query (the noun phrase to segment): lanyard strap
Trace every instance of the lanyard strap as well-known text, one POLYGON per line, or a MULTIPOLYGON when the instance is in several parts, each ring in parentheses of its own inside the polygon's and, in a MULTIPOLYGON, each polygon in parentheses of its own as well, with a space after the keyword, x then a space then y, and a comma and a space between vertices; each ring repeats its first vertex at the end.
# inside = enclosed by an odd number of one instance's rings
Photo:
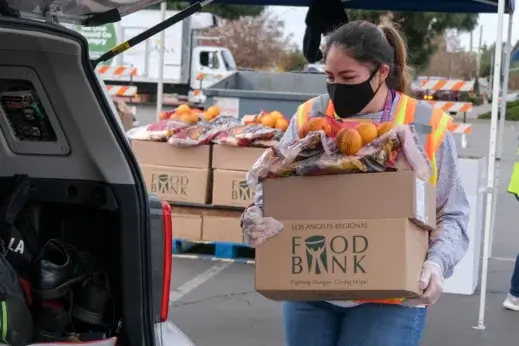
POLYGON ((391 120, 391 112, 395 95, 395 94, 394 90, 390 89, 388 92, 384 106, 382 114, 380 121, 380 123, 387 122, 391 120))

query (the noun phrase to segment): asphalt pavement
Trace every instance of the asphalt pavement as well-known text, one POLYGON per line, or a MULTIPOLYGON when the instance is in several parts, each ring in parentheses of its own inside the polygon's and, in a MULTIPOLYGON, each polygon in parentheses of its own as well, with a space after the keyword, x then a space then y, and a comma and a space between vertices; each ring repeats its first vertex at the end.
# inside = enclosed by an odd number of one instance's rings
MULTIPOLYGON (((281 305, 266 299, 253 291, 253 268, 251 264, 175 258, 173 262, 171 294, 170 319, 194 341, 197 346, 283 346, 281 305)), ((503 139, 504 147, 500 172, 502 183, 499 189, 493 251, 489 266, 488 288, 485 331, 471 328, 478 323, 479 291, 471 296, 444 294, 438 303, 430 308, 422 346, 454 345, 463 346, 505 346, 519 344, 519 312, 504 311, 501 304, 508 291, 513 262, 519 251, 518 217, 519 203, 505 192, 511 172, 518 144, 519 124, 507 123, 503 139)), ((468 148, 462 150, 458 141, 459 155, 488 156, 489 122, 473 120, 477 114, 471 114, 472 132, 468 138, 468 148)), ((137 109, 137 118, 143 124, 153 121, 155 112, 152 107, 137 109)))

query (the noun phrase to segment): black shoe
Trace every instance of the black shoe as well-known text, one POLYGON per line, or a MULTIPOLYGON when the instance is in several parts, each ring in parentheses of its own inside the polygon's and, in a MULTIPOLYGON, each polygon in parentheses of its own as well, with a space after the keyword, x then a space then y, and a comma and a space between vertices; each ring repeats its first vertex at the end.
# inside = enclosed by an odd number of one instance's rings
POLYGON ((85 278, 90 269, 86 259, 82 254, 70 245, 64 245, 55 240, 50 240, 44 247, 34 264, 33 277, 33 292, 36 297, 43 300, 54 299, 65 296, 70 290, 72 285, 79 282, 85 278))
POLYGON ((72 316, 76 319, 82 322, 95 325, 102 325, 106 306, 111 297, 109 282, 105 271, 97 271, 86 279, 78 288, 74 296, 74 305, 72 309, 72 316))
POLYGON ((60 341, 64 336, 66 327, 70 321, 70 310, 68 301, 64 300, 45 300, 47 301, 42 301, 40 306, 36 308, 33 314, 34 320, 34 336, 35 341, 43 342, 48 341, 60 341))

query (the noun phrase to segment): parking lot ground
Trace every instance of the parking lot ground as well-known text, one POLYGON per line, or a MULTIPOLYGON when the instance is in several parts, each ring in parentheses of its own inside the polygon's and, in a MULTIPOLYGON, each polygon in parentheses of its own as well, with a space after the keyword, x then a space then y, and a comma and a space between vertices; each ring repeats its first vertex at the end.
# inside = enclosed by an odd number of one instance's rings
MULTIPOLYGON (((170 319, 191 338, 197 346, 283 346, 281 307, 280 303, 270 301, 255 293, 253 287, 253 268, 250 264, 184 259, 174 259, 173 271, 174 281, 172 289, 174 299, 170 311, 170 319), (192 280, 196 280, 199 286, 193 287, 192 280), (184 294, 177 301, 178 293, 184 294)), ((472 328, 477 322, 478 317, 479 295, 467 296, 445 294, 436 305, 430 308, 422 346, 450 345, 465 346, 510 346, 519 344, 519 313, 503 310, 501 304, 507 292, 513 261, 492 260, 490 264, 489 285, 486 316, 486 330, 480 331, 472 328)))

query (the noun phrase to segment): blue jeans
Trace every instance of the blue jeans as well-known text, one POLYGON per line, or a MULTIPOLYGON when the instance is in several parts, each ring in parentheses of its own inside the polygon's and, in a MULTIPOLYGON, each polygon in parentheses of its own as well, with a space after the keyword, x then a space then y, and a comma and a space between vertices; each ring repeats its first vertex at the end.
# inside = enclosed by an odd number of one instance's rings
POLYGON ((425 323, 427 308, 414 308, 397 305, 375 304, 364 304, 349 308, 344 308, 324 302, 285 302, 283 308, 286 346, 418 346, 421 338, 425 323))
POLYGON ((512 277, 511 282, 510 294, 514 296, 519 298, 519 255, 518 255, 516 260, 512 277))

